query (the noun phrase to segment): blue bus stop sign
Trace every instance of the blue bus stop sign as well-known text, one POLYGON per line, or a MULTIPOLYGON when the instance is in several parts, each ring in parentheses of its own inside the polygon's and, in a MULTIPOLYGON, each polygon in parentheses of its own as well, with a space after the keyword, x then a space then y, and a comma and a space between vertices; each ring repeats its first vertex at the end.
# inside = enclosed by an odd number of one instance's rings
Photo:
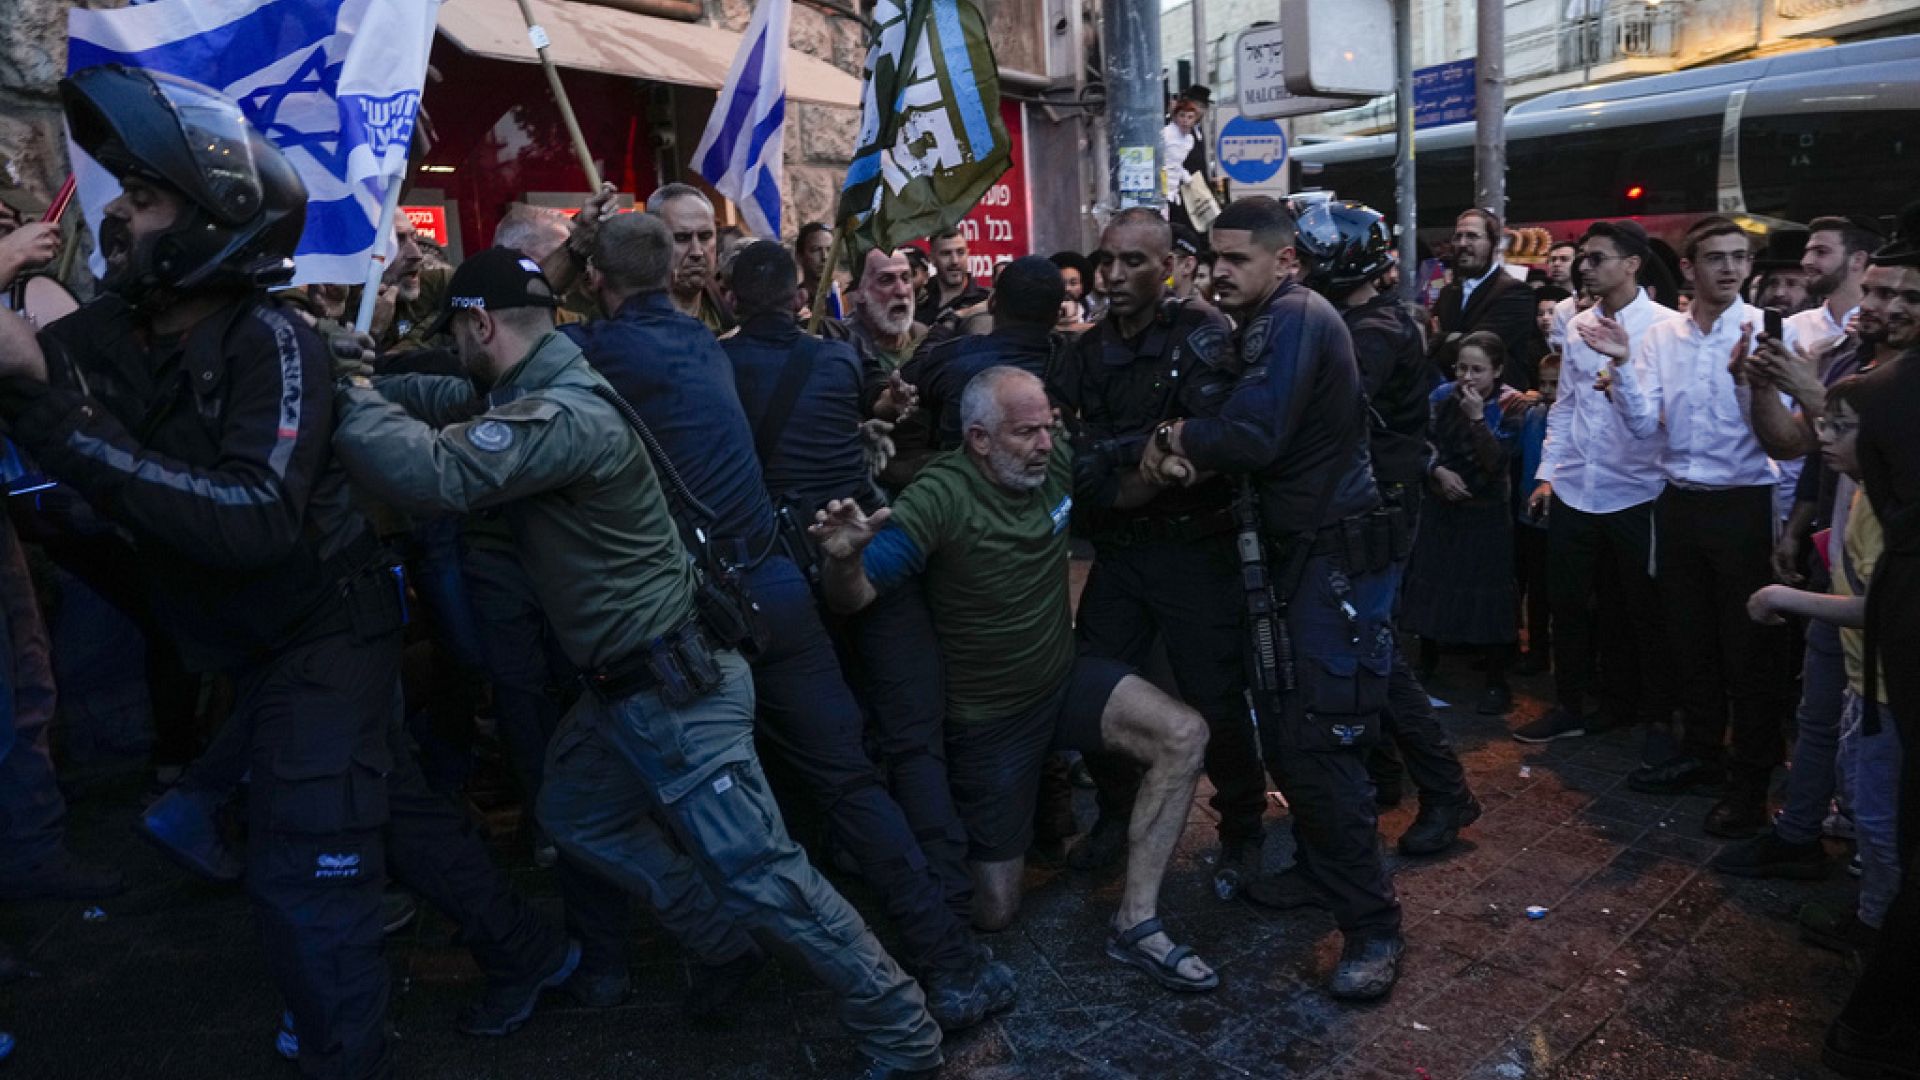
POLYGON ((1216 158, 1223 172, 1236 183, 1259 184, 1272 179, 1284 167, 1287 156, 1287 141, 1281 126, 1273 120, 1258 120, 1236 115, 1222 128, 1216 142, 1216 158))

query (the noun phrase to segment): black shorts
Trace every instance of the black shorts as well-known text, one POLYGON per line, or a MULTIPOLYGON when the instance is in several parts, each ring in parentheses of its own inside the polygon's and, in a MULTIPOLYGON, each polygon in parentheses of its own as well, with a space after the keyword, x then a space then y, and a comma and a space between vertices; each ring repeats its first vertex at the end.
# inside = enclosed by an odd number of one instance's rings
POLYGON ((1045 758, 1053 750, 1102 751, 1101 717, 1117 683, 1136 671, 1127 665, 1104 657, 1077 657, 1068 675, 1048 697, 1027 712, 1004 720, 968 723, 947 722, 948 772, 955 804, 969 836, 969 859, 995 863, 1023 856, 1031 844, 1040 775, 1045 758))

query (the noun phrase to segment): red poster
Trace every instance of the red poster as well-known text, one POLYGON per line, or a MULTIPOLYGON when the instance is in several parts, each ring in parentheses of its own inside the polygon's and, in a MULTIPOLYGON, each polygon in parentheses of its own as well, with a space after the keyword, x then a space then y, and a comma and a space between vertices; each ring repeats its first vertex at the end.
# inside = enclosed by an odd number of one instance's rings
POLYGON ((1011 142, 1011 165, 1003 176, 985 192, 972 211, 958 223, 957 228, 968 241, 970 270, 982 286, 990 286, 994 266, 1030 253, 1031 234, 1026 175, 1024 112, 1020 103, 1003 99, 1000 110, 1011 142))
POLYGON ((404 206, 400 208, 419 234, 443 248, 448 246, 449 238, 445 208, 440 206, 404 206))

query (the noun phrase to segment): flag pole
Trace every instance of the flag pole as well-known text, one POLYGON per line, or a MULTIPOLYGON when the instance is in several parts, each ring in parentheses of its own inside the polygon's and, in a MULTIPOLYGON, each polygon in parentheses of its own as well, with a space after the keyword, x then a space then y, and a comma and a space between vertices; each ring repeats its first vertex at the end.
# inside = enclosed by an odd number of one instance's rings
POLYGON ((392 234, 406 173, 406 159, 404 150, 396 154, 396 166, 389 174, 389 183, 375 232, 376 239, 354 322, 354 332, 363 334, 369 331, 383 277, 390 258, 385 252, 385 245, 392 234))
POLYGON ((548 55, 550 40, 542 27, 536 22, 529 0, 518 0, 528 31, 529 40, 535 48, 579 161, 587 179, 590 192, 600 193, 602 180, 592 158, 557 69, 548 55))
POLYGON ((824 318, 826 300, 830 292, 841 248, 844 242, 850 244, 851 239, 848 235, 845 220, 836 226, 827 262, 815 291, 811 306, 807 329, 809 334, 817 334, 824 318))

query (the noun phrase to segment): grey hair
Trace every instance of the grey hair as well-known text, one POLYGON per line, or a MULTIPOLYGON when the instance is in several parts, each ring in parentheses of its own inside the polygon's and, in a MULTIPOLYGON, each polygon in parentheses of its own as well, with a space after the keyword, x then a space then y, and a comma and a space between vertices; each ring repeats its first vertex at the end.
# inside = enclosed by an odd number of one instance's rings
POLYGON ((1000 388, 1008 382, 1024 380, 1043 388, 1042 380, 1022 369, 1004 364, 987 368, 973 377, 964 387, 960 402, 960 423, 963 434, 978 426, 989 433, 996 432, 1004 419, 1004 408, 1000 399, 1000 388))
POLYGON ((566 239, 569 226, 567 218, 557 209, 517 203, 510 208, 496 228, 494 239, 495 246, 511 248, 540 260, 566 239), (561 234, 558 242, 552 242, 551 231, 557 228, 561 234))
POLYGON ((659 187, 648 197, 645 207, 648 213, 659 214, 668 202, 680 198, 693 198, 699 200, 710 212, 714 211, 714 206, 710 198, 699 189, 686 183, 672 182, 659 187))
POLYGON ((600 225, 593 245, 592 260, 594 265, 617 289, 646 291, 667 289, 670 275, 672 251, 672 234, 662 219, 652 214, 622 213, 610 217, 600 225))

